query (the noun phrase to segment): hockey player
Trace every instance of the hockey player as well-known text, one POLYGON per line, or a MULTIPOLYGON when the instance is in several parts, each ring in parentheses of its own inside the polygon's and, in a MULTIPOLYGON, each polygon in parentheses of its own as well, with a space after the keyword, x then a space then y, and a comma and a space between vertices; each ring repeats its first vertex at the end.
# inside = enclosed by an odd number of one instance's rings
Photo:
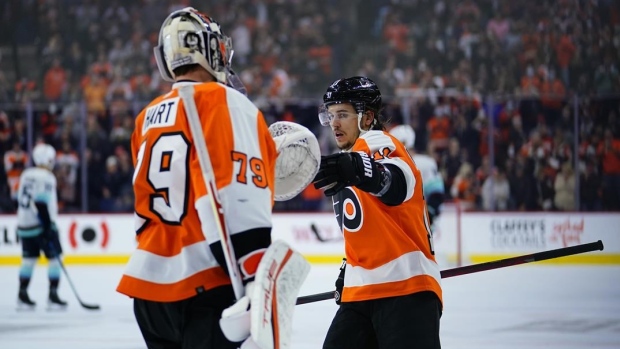
POLYGON ((35 308, 35 302, 30 299, 27 291, 36 262, 40 255, 40 251, 43 251, 48 261, 49 293, 48 306, 53 309, 63 308, 68 304, 59 298, 57 290, 58 288, 61 270, 59 260, 62 250, 59 239, 57 227, 55 223, 58 215, 56 185, 56 179, 52 171, 55 161, 56 153, 53 147, 47 144, 37 144, 32 151, 32 157, 35 167, 28 168, 20 176, 18 195, 18 228, 17 232, 21 242, 22 250, 22 261, 19 273, 20 284, 19 288, 18 303, 19 308, 35 308))
POLYGON ((163 78, 174 83, 171 91, 153 100, 137 117, 131 143, 135 169, 133 180, 135 199, 135 230, 138 245, 127 265, 116 291, 134 298, 134 313, 147 348, 212 348, 255 348, 250 336, 248 307, 252 290, 261 288, 254 280, 261 260, 271 245, 272 209, 277 151, 262 114, 243 93, 243 86, 230 69, 232 53, 231 40, 223 34, 217 22, 192 8, 184 8, 170 14, 160 27, 159 46, 154 49, 159 70, 163 78), (236 303, 225 255, 218 232, 217 223, 228 228, 245 288, 246 295, 236 303), (205 140, 218 193, 212 193, 210 187, 206 187, 201 166, 204 153, 196 151, 197 143, 205 140), (203 137, 193 139, 187 103, 195 104, 203 137), (193 90, 194 103, 187 102, 181 90, 193 90), (218 206, 214 212, 210 195, 214 196, 218 206))
POLYGON ((423 193, 421 175, 402 143, 385 131, 379 115, 382 107, 380 90, 372 80, 360 76, 337 80, 330 85, 323 97, 324 103, 319 112, 321 125, 330 126, 340 153, 322 157, 319 171, 314 180, 316 189, 323 189, 325 195, 332 197, 336 217, 341 228, 345 242, 346 263, 337 282, 336 299, 340 306, 330 326, 323 345, 323 349, 384 348, 398 349, 411 348, 433 349, 440 348, 439 327, 442 310, 442 296, 439 267, 435 261, 432 240, 423 193))
POLYGON ((423 184, 423 190, 426 202, 428 206, 429 217, 432 226, 440 214, 441 205, 443 204, 445 191, 444 182, 442 177, 438 170, 437 163, 431 156, 414 152, 415 137, 416 137, 414 129, 409 125, 398 125, 388 131, 404 144, 421 173, 423 184))

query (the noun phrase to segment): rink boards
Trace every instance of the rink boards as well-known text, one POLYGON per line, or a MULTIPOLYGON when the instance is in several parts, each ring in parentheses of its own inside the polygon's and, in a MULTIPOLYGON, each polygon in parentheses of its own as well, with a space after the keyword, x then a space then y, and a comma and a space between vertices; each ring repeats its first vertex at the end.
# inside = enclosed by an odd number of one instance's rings
MULTIPOLYGON (((620 264, 620 214, 596 213, 532 213, 510 212, 506 213, 460 212, 449 208, 444 211, 435 229, 434 244, 438 262, 446 266, 461 265, 482 262, 602 240, 605 246, 605 250, 551 260, 545 263, 596 264, 620 264)), ((125 264, 136 246, 133 219, 133 214, 79 214, 75 215, 61 215, 57 221, 66 264, 125 264)), ((274 215, 273 239, 282 239, 304 255, 312 264, 338 264, 343 256, 344 248, 340 230, 332 213, 282 213, 274 215)), ((0 265, 19 265, 21 251, 16 231, 16 217, 12 215, 0 215, 0 265)))

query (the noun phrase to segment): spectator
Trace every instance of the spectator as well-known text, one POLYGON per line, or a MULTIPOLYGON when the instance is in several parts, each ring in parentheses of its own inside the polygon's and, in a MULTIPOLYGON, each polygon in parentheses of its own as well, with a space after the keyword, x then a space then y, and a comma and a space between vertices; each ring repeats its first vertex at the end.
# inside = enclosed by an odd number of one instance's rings
POLYGON ((442 166, 439 167, 443 169, 443 176, 445 180, 447 187, 452 187, 453 182, 459 171, 463 163, 461 150, 459 141, 455 138, 451 138, 449 144, 448 153, 443 157, 442 166))
POLYGON ((439 105, 435 108, 435 112, 434 114, 427 123, 427 131, 430 136, 429 147, 429 151, 435 151, 442 152, 447 149, 448 145, 449 137, 451 133, 451 123, 448 117, 448 113, 449 111, 446 105, 439 105))
POLYGON ((554 70, 549 70, 545 79, 542 81, 540 89, 541 95, 541 102, 546 121, 550 125, 554 125, 559 121, 563 106, 565 102, 566 92, 564 84, 561 80, 556 78, 554 70))
MULTIPOLYGON (((27 149, 27 134, 26 125, 24 120, 18 117, 13 123, 13 127, 9 129, 11 132, 10 137, 10 142, 18 143, 21 149, 27 149)), ((0 149, 4 150, 4 146, 2 144, 2 124, 0 120, 0 149)), ((9 144, 8 140, 5 144, 9 144)))
POLYGON ((595 81, 595 89, 598 94, 604 95, 612 93, 618 91, 619 81, 618 82, 619 76, 618 68, 612 63, 612 59, 608 56, 605 57, 605 62, 603 63, 596 69, 594 81, 595 81))
POLYGON ((77 153, 73 149, 68 134, 65 134, 60 143, 60 148, 56 154, 56 165, 54 172, 58 181, 57 183, 59 207, 59 210, 66 212, 69 211, 73 211, 77 209, 77 187, 78 169, 80 164, 80 160, 77 153))
POLYGON ((36 136, 39 136, 43 138, 43 142, 51 145, 56 147, 55 140, 55 136, 58 130, 59 125, 58 122, 60 112, 57 104, 53 103, 48 105, 48 110, 47 110, 39 115, 38 125, 37 130, 40 133, 36 136))
POLYGON ((252 34, 250 29, 247 24, 248 19, 245 11, 241 11, 240 15, 233 30, 231 32, 231 38, 235 46, 235 63, 244 66, 248 63, 248 58, 252 51, 252 34))
POLYGON ((545 211, 550 211, 554 209, 554 185, 553 176, 549 172, 544 170, 541 166, 537 166, 535 170, 537 175, 536 176, 536 180, 538 188, 537 193, 537 203, 540 208, 545 211))
POLYGON ((525 167, 521 165, 517 165, 514 173, 510 174, 509 177, 511 197, 513 201, 514 208, 519 211, 528 211, 539 210, 540 208, 536 200, 539 195, 538 192, 538 186, 533 176, 525 171, 525 167))
POLYGON ((117 121, 115 126, 113 127, 109 137, 111 145, 116 148, 116 146, 120 146, 126 150, 126 151, 130 151, 130 142, 131 134, 133 130, 134 126, 134 118, 128 115, 117 121))
POLYGON ((478 193, 477 183, 474 175, 472 166, 468 163, 463 163, 459 169, 457 176, 455 178, 450 191, 453 198, 458 200, 462 210, 467 211, 475 209, 477 204, 477 191, 478 193))
POLYGON ((508 207, 510 196, 510 185, 503 170, 494 169, 491 176, 487 177, 484 181, 481 192, 483 209, 489 211, 504 211, 508 209, 508 207))
POLYGON ((599 145, 598 154, 601 158, 603 172, 603 189, 605 204, 606 208, 612 210, 616 210, 620 209, 620 139, 614 137, 610 129, 605 131, 603 142, 599 145))
POLYGON ((118 37, 113 40, 113 45, 108 54, 108 61, 113 65, 118 65, 123 64, 129 55, 128 48, 123 46, 122 38, 118 37))
POLYGON ((555 195, 554 200, 555 207, 559 210, 564 211, 570 211, 575 210, 575 175, 572 166, 570 162, 564 162, 561 167, 561 172, 556 176, 554 186, 555 195))
POLYGON ((503 17, 500 11, 496 11, 493 19, 490 20, 487 24, 486 30, 488 35, 494 40, 496 40, 500 43, 503 44, 510 30, 510 23, 508 19, 503 17))
POLYGON ((86 58, 81 46, 80 46, 79 42, 75 41, 71 44, 68 54, 64 59, 65 59, 63 66, 65 67, 69 67, 74 76, 82 77, 86 72, 86 58))
POLYGON ((11 138, 11 123, 9 118, 6 112, 0 110, 0 151, 3 153, 11 148, 11 143, 10 145, 11 138))
POLYGON ((106 108, 105 105, 105 97, 107 93, 107 83, 102 78, 99 73, 91 72, 89 79, 84 88, 83 92, 87 110, 94 113, 99 114, 103 114, 106 108))
POLYGON ((576 48, 569 34, 565 32, 561 37, 555 47, 555 51, 557 59, 557 63, 560 69, 560 71, 564 84, 569 85, 570 81, 569 76, 569 66, 575 54, 576 48))
POLYGON ((17 199, 17 194, 19 186, 19 180, 22 173, 26 167, 29 158, 27 153, 21 148, 19 142, 14 142, 12 149, 4 154, 4 168, 6 175, 11 200, 15 203, 17 199))
POLYGON ((67 75, 64 68, 61 65, 61 59, 57 57, 53 59, 51 67, 47 71, 44 78, 43 87, 43 94, 47 102, 59 102, 67 86, 67 75))
POLYGON ((103 182, 101 183, 102 197, 99 208, 103 212, 116 212, 121 210, 120 194, 124 178, 123 174, 120 171, 117 157, 112 155, 107 158, 105 164, 105 172, 103 176, 103 182))
POLYGON ((591 161, 586 161, 585 169, 580 179, 580 195, 579 195, 581 202, 579 209, 585 211, 598 211, 602 208, 600 187, 601 177, 596 171, 595 164, 591 161))

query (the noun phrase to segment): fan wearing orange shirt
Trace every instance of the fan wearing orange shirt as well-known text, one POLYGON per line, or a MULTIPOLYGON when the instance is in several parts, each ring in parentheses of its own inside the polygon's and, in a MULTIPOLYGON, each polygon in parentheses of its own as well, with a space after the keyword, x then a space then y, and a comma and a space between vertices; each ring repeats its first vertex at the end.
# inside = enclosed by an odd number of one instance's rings
POLYGON ((134 166, 133 185, 135 196, 135 229, 137 246, 124 270, 117 291, 134 299, 134 315, 148 349, 169 348, 234 349, 241 345, 227 339, 220 326, 223 311, 235 304, 235 294, 227 273, 226 262, 217 226, 219 219, 230 235, 244 285, 253 284, 258 263, 271 243, 272 213, 276 149, 262 114, 242 92, 243 86, 229 67, 232 50, 230 38, 222 34, 219 23, 189 7, 171 13, 164 21, 160 30, 159 45, 154 50, 159 70, 164 79, 174 83, 170 92, 156 98, 137 116, 131 141, 134 166), (221 215, 215 216, 205 182, 183 102, 179 95, 179 88, 192 85, 200 123, 211 161, 221 215))
POLYGON ((386 131, 380 117, 382 106, 380 90, 372 80, 366 77, 356 76, 335 81, 327 88, 319 114, 321 125, 330 126, 340 153, 322 157, 319 171, 314 180, 315 188, 324 190, 324 195, 332 197, 335 213, 345 241, 346 260, 336 284, 336 301, 340 306, 328 331, 323 345, 324 349, 382 348, 401 349, 410 348, 414 342, 416 348, 429 349, 440 348, 439 328, 442 311, 442 297, 440 270, 435 260, 426 203, 423 194, 421 174, 403 144, 386 131))

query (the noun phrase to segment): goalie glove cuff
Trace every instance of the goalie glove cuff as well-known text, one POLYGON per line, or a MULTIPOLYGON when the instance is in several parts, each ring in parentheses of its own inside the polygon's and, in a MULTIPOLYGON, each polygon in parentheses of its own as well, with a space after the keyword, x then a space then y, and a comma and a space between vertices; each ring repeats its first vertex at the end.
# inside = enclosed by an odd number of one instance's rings
POLYGON ((374 163, 373 161, 373 166, 376 166, 376 171, 377 175, 370 181, 357 185, 358 188, 364 191, 368 192, 373 195, 379 197, 383 196, 390 188, 392 180, 392 175, 388 168, 384 167, 380 164, 374 163))
POLYGON ((251 322, 250 301, 254 286, 254 282, 249 282, 245 288, 245 296, 240 299, 234 304, 223 311, 220 321, 220 328, 227 339, 232 342, 242 342, 250 336, 251 322))
POLYGON ((249 337, 242 343, 239 349, 263 349, 251 338, 253 337, 249 337))

